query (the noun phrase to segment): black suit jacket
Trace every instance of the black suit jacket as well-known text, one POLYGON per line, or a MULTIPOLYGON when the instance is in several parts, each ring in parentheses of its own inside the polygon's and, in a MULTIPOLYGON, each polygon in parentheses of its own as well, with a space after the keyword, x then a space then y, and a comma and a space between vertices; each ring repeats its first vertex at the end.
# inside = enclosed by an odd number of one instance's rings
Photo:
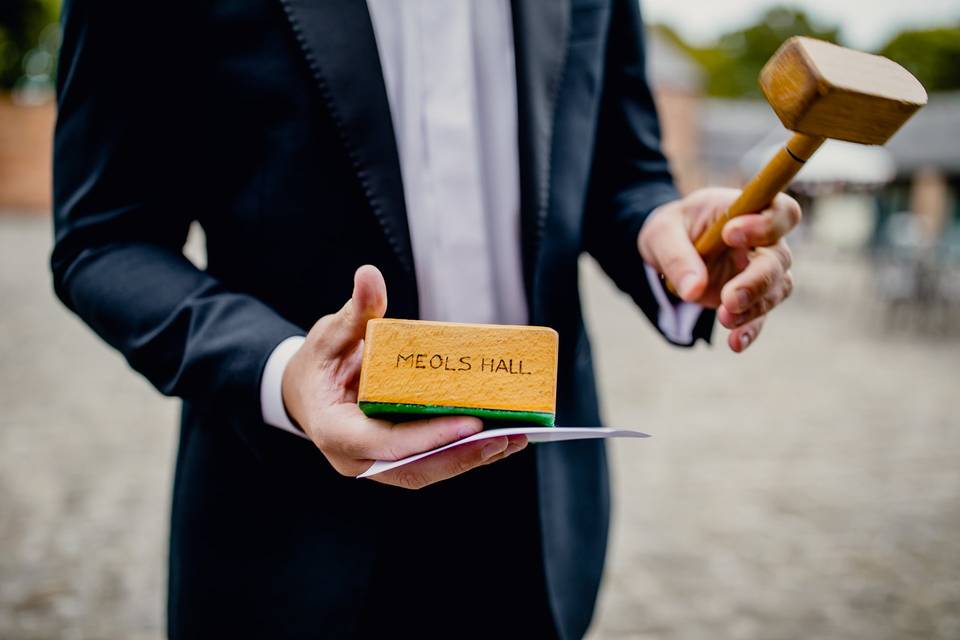
MULTIPOLYGON (((183 397, 184 407, 172 512, 168 628, 174 637, 248 636, 315 637, 360 634, 389 618, 392 630, 419 628, 418 589, 449 613, 458 607, 435 582, 449 581, 449 591, 473 598, 477 585, 541 605, 560 636, 579 637, 589 624, 604 559, 610 498, 603 446, 598 441, 536 446, 505 462, 414 493, 336 475, 313 445, 262 423, 259 402, 260 371, 275 345, 337 309, 349 297, 354 269, 367 262, 379 266, 388 284, 390 317, 416 318, 418 302, 397 151, 367 4, 359 0, 183 0, 160 3, 66 0, 58 88, 59 113, 55 143, 55 243, 51 263, 57 295, 163 393, 183 397), (208 265, 199 271, 180 252, 191 221, 199 221, 206 234, 208 265), (468 559, 486 536, 503 536, 504 557, 468 559)), ((577 260, 586 250, 654 322, 657 313, 636 246, 637 233, 651 209, 677 196, 660 145, 657 119, 645 77, 642 26, 636 0, 513 1, 518 86, 524 280, 531 324, 552 325, 560 334, 559 425, 600 424, 589 345, 580 311, 577 260)), ((706 314, 696 333, 706 337, 712 320, 706 314)))

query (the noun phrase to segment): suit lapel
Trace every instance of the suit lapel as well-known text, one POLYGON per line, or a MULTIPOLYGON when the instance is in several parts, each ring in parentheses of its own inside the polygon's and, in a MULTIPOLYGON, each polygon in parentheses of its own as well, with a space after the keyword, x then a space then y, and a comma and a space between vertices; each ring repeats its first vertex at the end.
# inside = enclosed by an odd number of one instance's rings
POLYGON ((345 145, 371 207, 380 223, 391 246, 405 269, 413 276, 413 260, 405 209, 403 188, 396 142, 374 33, 366 3, 360 0, 281 0, 283 6, 331 114, 341 133, 345 145))
POLYGON ((522 247, 526 290, 532 318, 536 265, 549 204, 551 153, 553 141, 555 106, 566 56, 570 14, 569 0, 513 0, 512 5, 517 74, 521 204, 522 247))
MULTIPOLYGON (((371 207, 403 267, 413 276, 413 260, 406 215, 398 155, 376 42, 366 3, 360 0, 280 0, 324 98, 341 134, 371 207)), ((512 10, 516 55, 521 195, 521 222, 524 277, 529 300, 532 296, 536 263, 549 203, 550 159, 553 141, 554 111, 566 54, 570 15, 569 0, 512 0, 512 10)))

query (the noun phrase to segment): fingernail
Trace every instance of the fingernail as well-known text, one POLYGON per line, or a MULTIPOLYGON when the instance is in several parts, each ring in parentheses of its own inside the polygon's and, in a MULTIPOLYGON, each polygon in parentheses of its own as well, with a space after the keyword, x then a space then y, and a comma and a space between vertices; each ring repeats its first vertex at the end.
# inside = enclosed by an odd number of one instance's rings
POLYGON ((746 238, 745 234, 741 231, 735 231, 730 233, 730 241, 733 246, 742 246, 746 244, 746 238))
POLYGON ((482 430, 482 421, 474 419, 470 419, 462 422, 458 428, 457 434, 460 439, 476 434, 482 430))
POLYGON ((681 297, 686 298, 693 294, 692 292, 696 285, 698 279, 696 274, 691 272, 684 275, 681 279, 678 286, 678 291, 681 297))
POLYGON ((748 308, 750 300, 750 296, 748 291, 744 289, 737 289, 736 296, 738 304, 738 309, 743 310, 748 308))
POLYGON ((745 323, 749 320, 749 313, 738 314, 734 315, 732 319, 735 328, 745 323))
POLYGON ((746 349, 749 345, 751 341, 750 335, 747 333, 743 333, 740 338, 740 342, 741 350, 746 349))
POLYGON ((497 438, 487 443, 483 448, 481 452, 481 456, 483 460, 487 460, 499 454, 504 452, 507 447, 506 439, 497 438))

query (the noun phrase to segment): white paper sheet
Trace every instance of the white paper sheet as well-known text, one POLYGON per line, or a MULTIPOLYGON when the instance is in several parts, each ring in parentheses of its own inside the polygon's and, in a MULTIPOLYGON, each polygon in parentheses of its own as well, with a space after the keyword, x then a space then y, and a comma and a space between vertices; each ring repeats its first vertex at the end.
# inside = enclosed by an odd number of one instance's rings
POLYGON ((644 438, 650 435, 635 430, 627 429, 599 428, 538 427, 515 427, 487 430, 438 448, 395 461, 376 461, 364 472, 357 478, 365 478, 394 469, 459 445, 500 436, 526 435, 530 443, 552 442, 569 440, 624 437, 635 438, 644 438))

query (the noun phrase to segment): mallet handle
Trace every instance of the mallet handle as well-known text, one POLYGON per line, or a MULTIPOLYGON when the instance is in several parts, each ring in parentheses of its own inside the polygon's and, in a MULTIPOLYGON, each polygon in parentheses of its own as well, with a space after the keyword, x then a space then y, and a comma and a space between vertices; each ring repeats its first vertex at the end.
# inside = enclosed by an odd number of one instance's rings
MULTIPOLYGON (((804 164, 824 142, 825 138, 796 132, 786 144, 745 186, 741 194, 723 215, 714 221, 695 241, 695 248, 708 264, 726 248, 721 236, 724 225, 733 217, 761 211, 771 204, 777 194, 787 186, 804 164)), ((675 289, 668 283, 669 290, 675 294, 675 289)))
POLYGON ((825 138, 796 133, 786 144, 744 187, 741 194, 723 215, 713 222, 695 241, 695 246, 699 254, 708 262, 718 256, 725 247, 721 235, 724 224, 734 217, 761 211, 771 204, 778 193, 787 187, 797 173, 822 144, 825 138))

